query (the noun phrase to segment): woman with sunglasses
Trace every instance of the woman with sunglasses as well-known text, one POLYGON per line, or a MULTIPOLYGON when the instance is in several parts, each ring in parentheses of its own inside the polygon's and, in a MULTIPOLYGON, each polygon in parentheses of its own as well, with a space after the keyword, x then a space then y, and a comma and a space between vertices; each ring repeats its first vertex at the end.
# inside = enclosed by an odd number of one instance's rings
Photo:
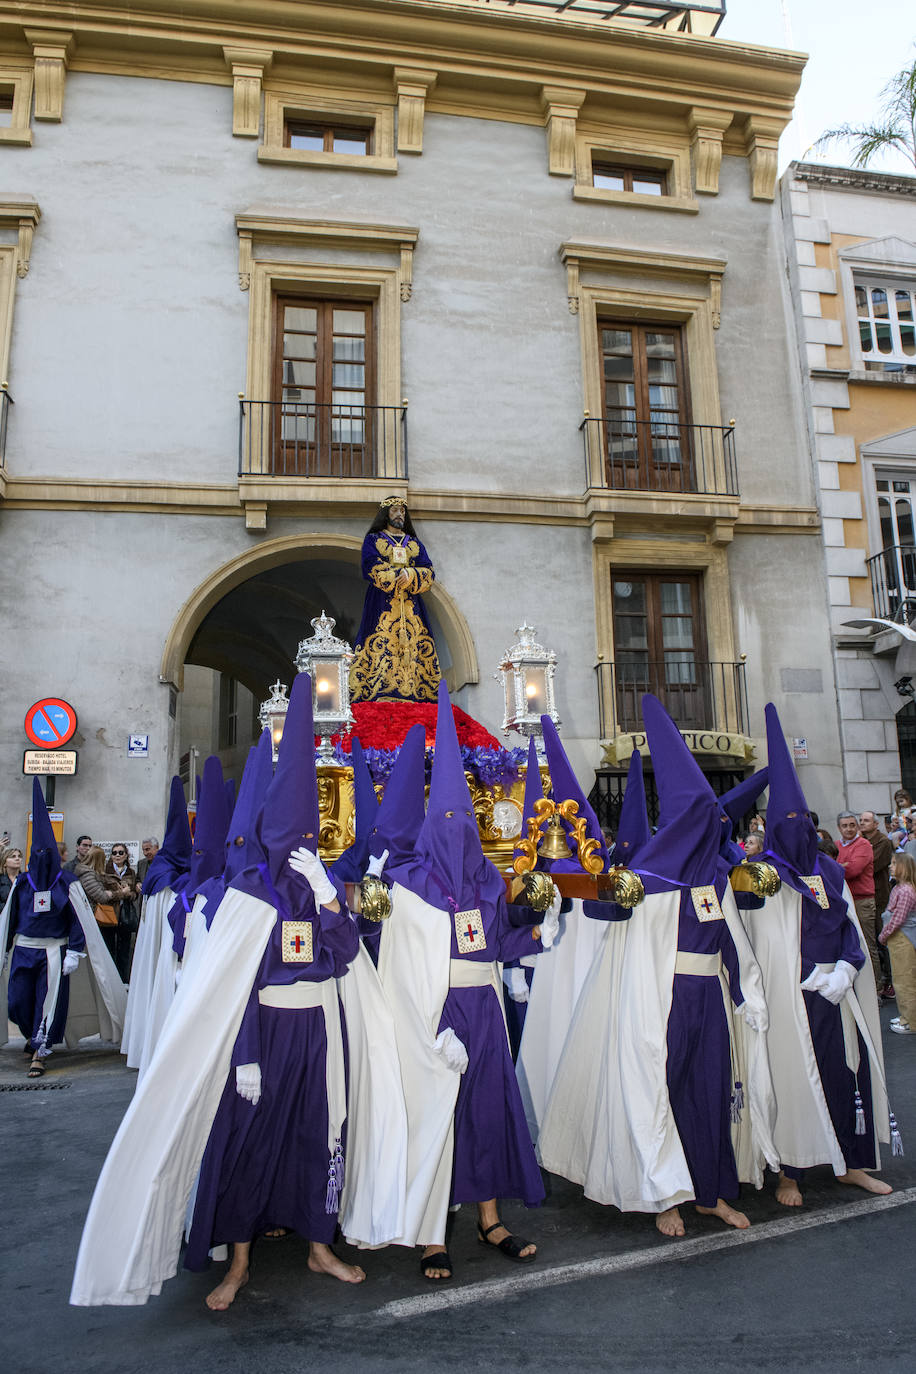
POLYGON ((118 914, 118 923, 116 927, 114 957, 117 969, 124 983, 129 981, 133 938, 137 928, 135 897, 137 878, 137 872, 131 867, 127 847, 124 842, 116 842, 112 847, 105 868, 106 877, 117 880, 117 888, 112 884, 112 902, 118 914))

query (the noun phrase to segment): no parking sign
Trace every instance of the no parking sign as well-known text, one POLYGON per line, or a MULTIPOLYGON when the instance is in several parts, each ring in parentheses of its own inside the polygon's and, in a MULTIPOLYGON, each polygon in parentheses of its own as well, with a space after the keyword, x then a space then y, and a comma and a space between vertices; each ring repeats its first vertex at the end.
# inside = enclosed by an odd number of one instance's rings
POLYGON ((68 702, 58 698, 46 698, 38 701, 30 707, 26 715, 24 724, 25 732, 30 742, 38 748, 59 750, 75 733, 77 726, 77 718, 75 710, 68 702))

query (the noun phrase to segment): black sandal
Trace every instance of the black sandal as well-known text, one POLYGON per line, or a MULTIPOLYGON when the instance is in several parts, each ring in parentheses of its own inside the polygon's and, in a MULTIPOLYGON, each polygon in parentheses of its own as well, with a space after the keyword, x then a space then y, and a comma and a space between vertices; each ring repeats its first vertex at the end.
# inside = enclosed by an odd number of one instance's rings
POLYGON ((44 1062, 38 1058, 34 1058, 30 1064, 27 1074, 28 1079, 35 1079, 39 1078, 45 1074, 46 1070, 44 1062))
POLYGON ((505 1226, 500 1219, 485 1230, 478 1222, 478 1242, 492 1249, 497 1249, 509 1259, 521 1263, 528 1263, 537 1258, 537 1251, 523 1256, 520 1252, 532 1243, 520 1237, 509 1234, 499 1242, 492 1242, 488 1239, 492 1232, 505 1226))
POLYGON ((447 1251, 443 1249, 420 1259, 421 1272, 430 1282, 449 1282, 453 1276, 453 1267, 451 1259, 447 1251), (433 1277, 430 1272, 434 1269, 446 1269, 450 1272, 445 1276, 433 1277))

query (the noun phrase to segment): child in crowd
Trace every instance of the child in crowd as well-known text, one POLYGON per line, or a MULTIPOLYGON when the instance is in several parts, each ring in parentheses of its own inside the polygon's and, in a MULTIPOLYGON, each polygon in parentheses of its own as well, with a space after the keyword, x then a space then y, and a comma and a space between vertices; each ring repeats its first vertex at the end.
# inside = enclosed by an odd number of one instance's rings
POLYGON ((895 884, 891 891, 883 928, 878 937, 879 942, 887 946, 891 958, 893 978, 899 1014, 890 1024, 891 1030, 898 1034, 911 1034, 916 1028, 916 861, 909 854, 897 853, 892 860, 890 872, 895 884))

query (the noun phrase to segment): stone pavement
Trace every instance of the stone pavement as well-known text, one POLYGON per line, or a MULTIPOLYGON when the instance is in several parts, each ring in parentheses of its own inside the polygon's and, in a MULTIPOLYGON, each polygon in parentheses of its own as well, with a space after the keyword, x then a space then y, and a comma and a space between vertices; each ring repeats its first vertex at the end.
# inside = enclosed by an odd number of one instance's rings
POLYGON ((737 1369, 915 1371, 916 1321, 912 1300, 914 1202, 916 1196, 916 1040, 884 1034, 891 1093, 909 1154, 900 1160, 886 1155, 883 1176, 898 1190, 885 1202, 836 1184, 828 1170, 813 1171, 800 1214, 778 1207, 770 1189, 741 1196, 752 1230, 738 1234, 686 1207, 687 1241, 665 1241, 646 1216, 625 1216, 582 1199, 580 1190, 552 1177, 545 1207, 529 1214, 515 1204, 503 1208, 507 1221, 540 1243, 539 1260, 530 1267, 514 1265, 476 1244, 473 1208, 455 1215, 450 1243, 457 1276, 445 1289, 423 1282, 414 1253, 392 1248, 363 1256, 368 1282, 356 1287, 307 1273, 305 1244, 297 1237, 257 1243, 251 1282, 228 1313, 210 1314, 203 1300, 217 1276, 181 1273, 143 1308, 73 1309, 66 1304, 82 1222, 104 1154, 133 1091, 135 1076, 111 1048, 90 1041, 77 1052, 56 1052, 46 1078, 27 1086, 21 1039, 0 1050, 0 1138, 6 1183, 0 1267, 0 1371, 4 1374, 168 1374, 187 1369, 195 1374, 306 1371, 556 1370, 581 1367, 650 1373, 737 1369))

